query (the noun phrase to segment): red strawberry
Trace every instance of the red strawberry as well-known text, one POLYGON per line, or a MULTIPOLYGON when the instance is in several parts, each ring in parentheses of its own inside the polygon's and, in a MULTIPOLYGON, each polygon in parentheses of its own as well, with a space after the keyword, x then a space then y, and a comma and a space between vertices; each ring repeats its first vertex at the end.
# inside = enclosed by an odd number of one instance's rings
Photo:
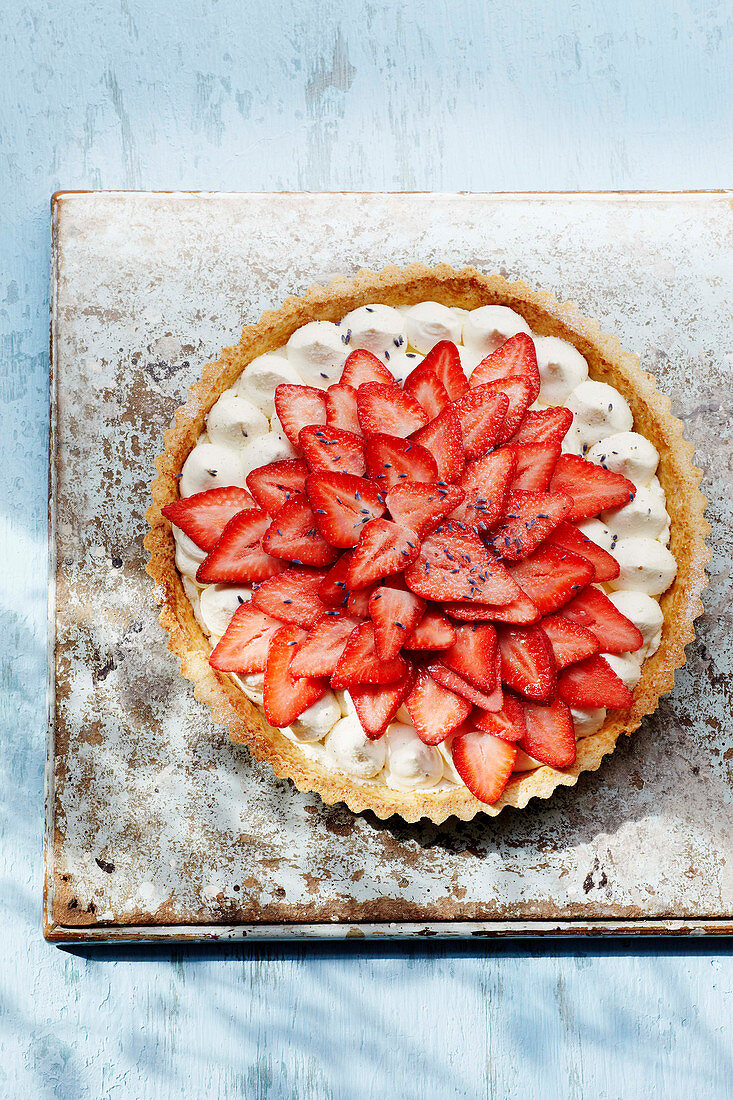
POLYGON ((210 665, 217 670, 247 674, 263 671, 265 667, 269 640, 282 624, 253 606, 247 601, 238 607, 225 632, 209 658, 210 665))
POLYGON ((578 520, 595 516, 605 509, 619 507, 634 499, 636 490, 634 484, 622 475, 590 462, 579 456, 570 454, 563 454, 557 463, 550 486, 550 491, 565 493, 572 499, 572 506, 567 516, 570 521, 578 520))
POLYGON ((324 571, 302 568, 293 568, 273 577, 259 585, 253 592, 252 604, 269 615, 283 622, 311 629, 317 620, 330 610, 320 599, 319 592, 324 576, 324 571))
POLYGON ((282 562, 266 553, 262 547, 262 539, 270 521, 264 513, 258 510, 246 510, 238 513, 228 522, 214 548, 198 568, 196 578, 201 584, 216 583, 244 583, 263 580, 280 572, 284 567, 282 562))
POLYGON ((376 382, 389 385, 394 384, 395 380, 392 374, 374 354, 365 349, 357 349, 350 354, 345 362, 341 379, 341 384, 346 384, 357 390, 361 385, 372 382, 376 382))
POLYGON ((515 467, 515 457, 513 448, 501 448, 469 463, 457 483, 465 491, 465 499, 455 512, 453 518, 479 530, 488 530, 496 524, 504 513, 508 489, 515 467))
POLYGON ((369 520, 380 517, 385 511, 385 504, 380 500, 379 491, 375 483, 351 474, 329 472, 309 475, 306 484, 306 491, 313 510, 317 526, 322 536, 334 547, 348 548, 356 545, 362 529, 369 520))
POLYGON ((451 408, 447 407, 425 427, 415 433, 413 440, 430 453, 436 462, 438 474, 443 481, 450 482, 455 481, 460 475, 464 465, 463 437, 459 420, 451 408))
POLYGON ((274 462, 251 471, 246 480, 248 486, 259 506, 271 516, 275 515, 286 501, 294 497, 305 493, 305 483, 309 468, 304 460, 283 460, 274 462))
POLYGON ((397 485, 388 492, 386 499, 386 504, 395 522, 414 530, 421 539, 438 526, 462 502, 464 494, 462 489, 449 485, 445 486, 421 482, 406 482, 397 485))
POLYGON ((512 489, 543 491, 547 490, 555 468, 561 454, 561 445, 557 443, 535 443, 512 446, 516 456, 516 469, 511 485, 512 489))
POLYGON ((380 586, 373 591, 369 600, 369 613, 374 625, 377 653, 381 660, 388 660, 397 655, 407 639, 419 623, 425 612, 425 602, 411 592, 380 586))
POLYGON ((501 658, 501 678, 504 683, 522 695, 534 701, 544 702, 553 696, 556 683, 556 671, 552 648, 547 637, 538 626, 502 626, 497 629, 501 658))
POLYGON ((620 568, 618 563, 612 555, 592 541, 570 522, 564 520, 548 535, 547 542, 573 552, 586 558, 594 567, 594 582, 600 582, 615 579, 619 574, 620 568))
POLYGON ((580 662, 573 664, 561 672, 558 681, 558 694, 569 706, 581 708, 598 708, 602 707, 628 709, 634 703, 632 694, 600 654, 596 654, 580 662))
POLYGON ((375 382, 370 382, 361 386, 357 392, 357 411, 363 434, 367 436, 379 433, 405 438, 428 423, 429 417, 414 397, 400 389, 397 385, 387 385, 375 382))
POLYGON ((407 440, 379 433, 370 437, 366 442, 365 451, 369 477, 377 483, 379 490, 387 490, 405 481, 436 482, 439 476, 437 464, 431 453, 413 440, 407 440))
POLYGON ((326 604, 333 607, 341 607, 346 603, 348 592, 345 581, 352 555, 347 550, 327 572, 319 588, 319 597, 326 604))
POLYGON ((562 616, 588 629, 597 639, 604 652, 616 654, 639 649, 643 643, 642 633, 627 617, 622 614, 601 590, 592 586, 588 586, 562 609, 562 616))
POLYGON ((275 408, 286 435, 294 447, 299 446, 299 433, 302 428, 308 425, 326 424, 326 398, 323 390, 303 385, 281 384, 275 388, 275 408))
POLYGON ((472 724, 484 731, 509 742, 516 742, 526 735, 527 728, 522 705, 512 694, 504 693, 502 708, 495 712, 480 710, 472 716, 472 724))
POLYGON ((531 402, 531 389, 525 379, 518 377, 512 377, 483 384, 492 392, 506 395, 509 402, 503 424, 500 429, 497 444, 501 445, 509 440, 519 427, 531 402))
POLYGON ((358 419, 356 400, 356 389, 351 385, 340 383, 329 387, 326 393, 326 423, 330 426, 335 427, 356 435, 361 435, 361 430, 358 419))
POLYGON ((439 341, 426 356, 422 364, 425 368, 433 371, 444 387, 451 401, 455 401, 463 395, 468 389, 468 383, 462 368, 457 346, 450 341, 439 341))
POLYGON ((440 663, 434 663, 427 666, 426 670, 439 685, 468 701, 470 703, 488 711, 501 709, 503 696, 501 683, 497 676, 496 684, 490 694, 480 690, 462 676, 440 663))
POLYGON ((331 564, 338 556, 338 551, 324 539, 318 528, 313 510, 304 498, 296 498, 286 502, 276 514, 263 537, 262 544, 264 550, 275 557, 300 565, 323 566, 331 564))
POLYGON ((588 584, 593 576, 593 567, 587 559, 545 542, 531 555, 509 568, 510 574, 537 607, 542 615, 550 614, 568 602, 588 584))
POLYGON ((534 342, 530 336, 521 332, 507 340, 495 351, 484 359, 474 370, 470 379, 471 389, 483 384, 512 377, 519 377, 528 384, 530 391, 529 405, 537 399, 540 389, 540 379, 534 342))
POLYGON ((469 529, 462 529, 457 525, 448 524, 426 537, 423 542, 418 559, 406 569, 404 577, 406 585, 419 596, 435 600, 479 601, 500 604, 510 602, 518 592, 518 588, 502 565, 490 556, 477 534, 469 529))
POLYGON ((358 625, 360 620, 353 616, 328 613, 317 620, 293 657, 290 668, 293 675, 297 677, 308 676, 331 676, 351 634, 358 625))
POLYGON ((519 428, 509 441, 513 444, 547 443, 561 443, 572 423, 573 415, 571 411, 562 406, 538 410, 527 410, 519 428))
POLYGON ((364 442, 359 436, 334 427, 308 426, 300 432, 299 443, 311 472, 329 471, 349 473, 361 477, 366 472, 366 463, 364 455, 364 442))
POLYGON ((456 640, 452 647, 441 653, 440 662, 474 685, 480 690, 489 693, 495 690, 497 681, 497 661, 498 645, 496 631, 491 623, 467 623, 456 627, 456 640))
POLYGON ((475 797, 486 804, 495 804, 501 796, 511 776, 517 756, 517 748, 503 739, 484 732, 472 731, 458 734, 452 744, 452 758, 456 769, 468 788, 475 797))
POLYGON ((576 743, 574 727, 569 707, 558 698, 550 706, 527 702, 522 703, 527 730, 519 744, 523 751, 535 759, 556 768, 565 768, 572 765, 576 758, 576 743))
POLYGON ((354 685, 369 683, 374 684, 395 683, 404 679, 409 667, 402 657, 396 656, 386 661, 379 658, 376 649, 376 642, 374 626, 371 622, 363 622, 353 630, 339 659, 331 679, 331 686, 335 689, 350 688, 354 685))
POLYGON ((349 692, 362 728, 370 739, 375 740, 382 736, 412 688, 416 673, 410 668, 403 678, 395 684, 381 685, 360 685, 350 687, 349 692))
POLYGON ((434 607, 429 606, 418 626, 412 633, 405 642, 403 648, 416 651, 429 650, 441 650, 449 648, 455 641, 456 633, 449 621, 434 607))
POLYGON ((480 603, 444 603, 444 610, 454 618, 463 621, 492 621, 523 625, 537 622, 542 617, 534 602, 519 589, 517 596, 509 603, 502 606, 497 606, 480 603))
POLYGON ((495 551, 507 560, 515 561, 528 556, 545 540, 550 533, 565 517, 571 507, 571 499, 564 494, 552 492, 546 493, 517 490, 509 492, 506 501, 504 519, 491 541, 495 551))
POLYGON ((377 519, 369 522, 364 528, 354 551, 346 577, 347 587, 351 590, 362 588, 376 581, 401 571, 418 557, 420 550, 420 543, 415 532, 384 519, 377 519))
POLYGON ((408 377, 404 384, 404 391, 412 396, 421 405, 431 421, 449 404, 449 397, 444 385, 430 368, 425 366, 423 361, 408 377))
POLYGON ((378 585, 371 585, 348 594, 347 609, 352 616, 357 616, 361 619, 369 619, 369 603, 372 594, 376 589, 378 585))
POLYGON ((405 705, 411 717, 418 735, 423 742, 430 745, 435 745, 441 742, 467 718, 471 710, 471 705, 468 701, 439 685, 424 669, 418 672, 416 681, 405 701, 405 705))
POLYGON ((191 538, 198 547, 208 553, 212 550, 230 519, 240 511, 253 509, 256 505, 249 493, 242 488, 232 486, 214 488, 170 503, 162 509, 162 514, 191 538))
POLYGON ((509 403, 507 394, 497 392, 490 387, 481 386, 471 390, 451 406, 461 425, 464 449, 468 459, 478 458, 495 445, 502 430, 509 403))
POLYGON ((264 708, 266 719, 272 726, 284 728, 290 725, 310 706, 323 696, 328 686, 328 679, 305 677, 296 679, 290 671, 290 662, 304 633, 295 626, 284 626, 279 629, 270 640, 264 678, 264 708))
POLYGON ((544 617, 540 625, 550 641, 558 670, 594 654, 599 651, 599 643, 594 634, 586 628, 558 614, 544 617))

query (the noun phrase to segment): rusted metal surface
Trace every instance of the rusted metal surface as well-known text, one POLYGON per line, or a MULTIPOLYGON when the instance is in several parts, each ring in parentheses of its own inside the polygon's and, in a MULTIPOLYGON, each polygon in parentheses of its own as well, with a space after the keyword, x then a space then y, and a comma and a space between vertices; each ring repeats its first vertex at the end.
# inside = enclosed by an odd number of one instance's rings
POLYGON ((733 736, 731 732, 731 508, 733 465, 730 333, 733 220, 727 196, 154 195, 128 194, 65 195, 55 201, 52 505, 56 555, 47 849, 46 932, 54 938, 229 938, 245 935, 456 935, 659 930, 728 931, 733 923, 733 875, 728 859, 733 837, 733 736), (211 724, 165 646, 144 569, 144 510, 164 427, 205 363, 266 308, 332 274, 418 260, 499 270, 573 300, 634 351, 671 397, 705 472, 714 554, 704 616, 674 690, 655 715, 599 769, 545 803, 464 824, 407 824, 329 807, 279 781, 211 724))

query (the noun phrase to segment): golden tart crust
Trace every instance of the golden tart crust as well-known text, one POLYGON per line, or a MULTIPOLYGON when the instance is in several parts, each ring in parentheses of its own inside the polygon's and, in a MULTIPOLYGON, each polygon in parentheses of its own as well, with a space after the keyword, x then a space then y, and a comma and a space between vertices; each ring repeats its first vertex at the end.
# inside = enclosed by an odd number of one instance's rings
POLYGON ((360 271, 353 279, 337 278, 327 286, 315 286, 301 296, 288 298, 278 310, 264 312, 259 322, 245 328, 238 346, 224 349, 218 361, 208 364, 164 436, 165 452, 155 460, 159 475, 151 485, 153 503, 145 513, 150 527, 144 543, 151 556, 146 569, 155 582, 155 596, 161 608, 160 623, 169 635, 169 648, 180 658, 182 674, 193 683, 195 698, 209 706, 213 721, 227 726, 233 741, 247 745, 255 760, 269 763, 278 777, 291 779, 301 792, 316 791, 326 803, 344 802, 354 813, 369 809, 382 819, 397 814, 410 823, 426 816, 438 825, 451 815, 467 821, 480 812, 494 816, 507 806, 523 809, 532 798, 548 798, 558 786, 573 786, 582 772, 596 770, 622 734, 631 734, 674 685, 674 671, 685 663, 685 647, 694 637, 694 620, 703 610, 700 595, 707 582, 705 567, 711 556, 704 540, 711 530, 704 517, 706 501, 698 489, 702 474, 693 465, 693 447, 683 439, 683 424, 671 415, 669 398, 658 391, 653 377, 640 369, 638 358, 622 349, 617 338, 602 333, 596 322, 582 316, 572 303, 558 303, 549 293, 468 267, 458 271, 445 264, 430 268, 418 263, 403 269, 389 266, 380 272, 360 271), (658 477, 665 491, 671 523, 670 547, 678 567, 675 581, 659 600, 664 619, 660 649, 644 663, 630 712, 610 711, 600 731, 579 741, 575 765, 562 771, 547 766, 513 776, 496 805, 481 803, 464 786, 440 791, 396 791, 378 782, 352 780, 306 758, 300 747, 270 725, 228 676, 215 672, 209 665, 210 644, 197 622, 175 566, 175 546, 170 524, 160 510, 178 497, 178 478, 185 460, 203 430, 206 413, 252 359, 285 344, 295 330, 312 320, 335 321, 364 304, 407 305, 430 300, 470 310, 486 304, 507 305, 522 315, 536 335, 559 337, 572 343, 587 360, 591 378, 611 384, 623 394, 632 409, 635 428, 654 444, 660 455, 658 477))

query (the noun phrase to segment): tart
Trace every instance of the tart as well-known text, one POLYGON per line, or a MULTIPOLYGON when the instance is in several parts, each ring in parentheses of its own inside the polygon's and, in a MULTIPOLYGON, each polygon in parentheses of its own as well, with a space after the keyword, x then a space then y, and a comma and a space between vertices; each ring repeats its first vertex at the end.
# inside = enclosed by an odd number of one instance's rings
POLYGON ((691 448, 652 379, 613 337, 546 293, 473 270, 415 265, 335 280, 266 314, 204 371, 165 437, 145 539, 163 626, 197 697, 238 743, 302 790, 379 815, 442 820, 526 805, 598 766, 623 733, 631 733, 672 686, 701 605, 708 528, 691 448))

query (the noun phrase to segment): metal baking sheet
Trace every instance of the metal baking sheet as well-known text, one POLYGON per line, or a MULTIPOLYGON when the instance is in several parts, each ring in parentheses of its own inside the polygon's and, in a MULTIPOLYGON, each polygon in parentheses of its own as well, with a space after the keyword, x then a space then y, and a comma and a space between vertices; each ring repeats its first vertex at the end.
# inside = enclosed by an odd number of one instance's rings
POLYGON ((50 685, 44 930, 50 940, 228 939, 245 937, 456 936, 575 933, 724 932, 733 930, 733 737, 731 733, 732 390, 733 218, 726 193, 561 195, 61 193, 53 201, 50 685), (164 428, 203 366, 266 308, 335 274, 417 260, 475 266, 547 288, 616 332, 669 394, 705 469, 714 554, 704 617, 674 689, 651 719, 591 776, 528 809, 439 827, 329 808, 274 777, 209 721, 166 647, 144 569, 144 511, 164 428))

